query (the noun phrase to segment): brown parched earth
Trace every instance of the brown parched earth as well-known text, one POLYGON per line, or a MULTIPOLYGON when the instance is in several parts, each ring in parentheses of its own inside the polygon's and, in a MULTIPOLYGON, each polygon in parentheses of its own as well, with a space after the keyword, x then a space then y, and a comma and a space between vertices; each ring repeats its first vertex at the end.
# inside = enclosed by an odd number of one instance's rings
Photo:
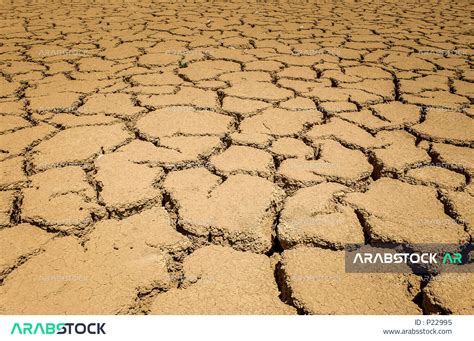
POLYGON ((474 227, 474 91, 472 3, 448 1, 215 1, 211 2, 89 1, 2 1, 0 17, 0 314, 474 314, 474 275, 470 273, 445 273, 422 276, 412 273, 347 273, 343 264, 346 244, 398 243, 402 244, 445 243, 466 245, 472 242, 474 227))

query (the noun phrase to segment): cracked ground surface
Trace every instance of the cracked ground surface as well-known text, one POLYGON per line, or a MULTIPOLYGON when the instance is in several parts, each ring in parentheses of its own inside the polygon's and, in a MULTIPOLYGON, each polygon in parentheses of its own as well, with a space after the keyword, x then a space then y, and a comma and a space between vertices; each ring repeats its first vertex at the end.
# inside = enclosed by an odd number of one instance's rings
POLYGON ((474 224, 474 93, 472 4, 461 2, 287 2, 82 2, 2 3, 0 19, 0 314, 469 314, 474 313, 474 278, 471 273, 418 276, 408 271, 398 274, 353 274, 344 271, 344 248, 347 243, 472 243, 474 224))

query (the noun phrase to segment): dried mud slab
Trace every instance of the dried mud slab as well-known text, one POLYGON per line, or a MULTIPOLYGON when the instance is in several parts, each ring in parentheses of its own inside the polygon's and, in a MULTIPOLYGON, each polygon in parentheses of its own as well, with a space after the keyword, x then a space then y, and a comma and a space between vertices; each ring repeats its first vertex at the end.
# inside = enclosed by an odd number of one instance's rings
POLYGON ((431 163, 431 158, 427 151, 415 145, 416 141, 415 137, 404 131, 382 131, 376 134, 376 138, 380 140, 385 146, 384 148, 376 149, 372 151, 372 155, 381 174, 387 174, 394 173, 399 174, 412 167, 420 165, 431 163))
POLYGON ((452 110, 460 109, 464 106, 469 104, 470 102, 466 97, 455 94, 445 91, 424 91, 418 95, 414 95, 406 94, 401 97, 408 103, 423 106, 423 105, 427 106, 440 107, 452 110))
POLYGON ((151 95, 140 95, 136 97, 143 105, 155 107, 170 106, 184 106, 191 105, 199 108, 212 109, 216 109, 218 106, 218 95, 213 91, 203 90, 198 88, 188 87, 182 87, 177 93, 158 95, 153 94, 151 95))
POLYGON ((245 99, 265 100, 273 102, 275 101, 279 101, 291 98, 293 96, 293 92, 289 90, 278 87, 271 83, 268 82, 250 81, 245 80, 232 84, 232 86, 223 91, 227 95, 245 99))
POLYGON ((221 74, 234 71, 240 71, 240 64, 235 62, 222 60, 207 60, 205 61, 199 61, 192 63, 189 67, 181 69, 180 72, 182 74, 192 81, 198 81, 208 79, 213 79, 221 74))
POLYGON ((132 313, 140 293, 147 293, 155 289, 166 289, 171 285, 171 279, 167 269, 167 251, 182 252, 190 245, 186 238, 171 228, 169 218, 164 208, 157 208, 117 222, 112 220, 99 223, 91 234, 84 248, 72 237, 57 238, 44 247, 44 252, 31 259, 9 275, 0 289, 1 296, 0 311, 19 314, 103 314, 132 313))
POLYGON ((175 202, 178 209, 179 221, 183 229, 195 236, 219 244, 230 245, 239 250, 247 250, 259 253, 267 252, 272 247, 273 223, 276 217, 276 207, 282 200, 284 192, 271 182, 256 176, 244 175, 231 175, 224 182, 217 176, 204 169, 197 168, 169 173, 164 183, 164 188, 175 202))
POLYGON ((279 315, 296 313, 295 309, 283 303, 279 298, 279 292, 274 280, 274 271, 271 259, 264 255, 259 255, 249 252, 239 252, 227 247, 215 246, 207 246, 196 251, 184 261, 183 265, 185 285, 178 289, 172 289, 157 296, 151 307, 152 314, 239 314, 275 314, 279 315))
POLYGON ((299 309, 306 313, 315 314, 421 314, 421 309, 412 301, 419 291, 420 279, 414 275, 389 273, 377 274, 346 273, 344 266, 344 251, 335 251, 317 248, 299 247, 294 249, 284 251, 280 270, 280 275, 284 283, 284 295, 289 300, 299 309))
POLYGON ((52 169, 37 174, 31 177, 31 185, 23 191, 24 196, 22 206, 22 220, 28 222, 43 225, 50 228, 61 230, 81 229, 91 224, 95 218, 105 215, 105 210, 96 201, 96 193, 94 189, 87 180, 85 172, 79 167, 75 166, 52 169))
POLYGON ((436 143, 432 143, 432 152, 436 155, 440 162, 444 163, 450 167, 454 169, 464 170, 470 174, 474 174, 474 149, 470 148, 462 147, 446 144, 436 143))
POLYGON ((210 164, 215 167, 218 172, 224 175, 243 173, 251 175, 259 175, 265 177, 269 177, 274 169, 272 156, 267 152, 254 148, 243 146, 232 146, 220 154, 211 157, 210 164))
POLYGON ((79 164, 99 154, 112 149, 122 144, 132 137, 126 132, 123 125, 113 125, 111 126, 98 126, 76 127, 67 129, 59 132, 50 139, 40 143, 32 149, 33 157, 33 164, 38 169, 44 169, 59 165, 60 166, 71 164, 79 164))
POLYGON ((135 107, 132 102, 131 98, 125 94, 95 94, 86 100, 85 104, 77 110, 79 112, 87 115, 92 114, 98 114, 98 113, 114 115, 123 116, 127 117, 132 116, 144 111, 144 109, 139 107, 135 107))
POLYGON ((338 118, 334 118, 328 123, 314 126, 307 134, 308 137, 313 140, 318 140, 326 138, 332 138, 345 144, 363 149, 373 148, 382 146, 383 144, 364 130, 358 127, 338 118))
POLYGON ((103 114, 79 115, 65 113, 51 114, 44 114, 48 116, 43 117, 41 116, 35 116, 46 121, 52 124, 67 128, 77 127, 81 126, 104 125, 119 123, 120 121, 119 119, 112 116, 107 115, 103 114))
POLYGON ((474 275, 471 273, 444 273, 433 278, 423 290, 423 306, 429 313, 436 314, 444 314, 471 315, 474 308, 474 275))
POLYGON ((17 226, 0 230, 0 280, 2 280, 5 275, 23 263, 30 257, 42 251, 45 245, 52 239, 53 235, 46 232, 37 227, 27 224, 19 224, 17 226))
POLYGON ((100 200, 104 202, 108 210, 115 212, 122 213, 146 205, 151 205, 161 200, 162 196, 160 191, 156 184, 164 175, 162 168, 158 167, 152 168, 145 164, 134 163, 118 150, 117 152, 103 155, 95 161, 95 166, 97 170, 95 178, 100 184, 100 200))
POLYGON ((408 125, 414 124, 419 122, 420 116, 420 108, 415 105, 406 104, 396 101, 373 105, 371 107, 384 122, 388 121, 391 123, 389 127, 408 125))
POLYGON ((307 124, 318 123, 322 121, 322 113, 316 110, 312 111, 291 111, 284 109, 269 108, 257 115, 244 119, 241 123, 240 127, 242 133, 256 133, 273 135, 278 136, 286 136, 299 133, 307 124))
POLYGON ((185 135, 222 136, 227 132, 232 121, 232 118, 211 111, 201 110, 197 110, 192 107, 170 107, 154 111, 139 119, 136 126, 140 133, 149 138, 158 140, 162 137, 169 137, 185 135))
POLYGON ((370 238, 376 242, 389 242, 414 244, 431 243, 445 243, 462 244, 469 241, 469 237, 464 231, 463 226, 458 224, 444 212, 444 208, 441 202, 437 200, 437 194, 434 189, 418 185, 412 185, 388 178, 382 178, 371 184, 368 191, 364 193, 351 193, 347 194, 345 201, 363 212, 370 238))
POLYGON ((425 167, 417 168, 409 170, 406 174, 409 179, 426 185, 432 185, 443 188, 450 189, 458 189, 462 188, 465 184, 466 179, 464 175, 450 170, 442 167, 427 166, 425 167))
POLYGON ((23 159, 19 157, 14 157, 1 162, 0 163, 0 188, 5 189, 9 189, 21 187, 26 184, 28 180, 23 170, 23 159))
POLYGON ((273 153, 278 155, 283 158, 291 158, 310 159, 314 157, 315 153, 314 148, 307 145, 302 141, 294 138, 279 138, 272 143, 270 150, 273 153))
POLYGON ((312 144, 317 147, 319 151, 317 160, 309 160, 290 158, 283 161, 278 169, 278 174, 291 183, 301 184, 307 186, 323 182, 329 180, 340 182, 346 184, 354 184, 362 180, 366 179, 371 175, 373 168, 369 163, 367 157, 360 151, 346 148, 339 143, 333 140, 314 140, 312 144))
POLYGON ((474 235, 474 210, 472 209, 474 206, 474 197, 473 193, 451 191, 446 194, 447 199, 447 203, 449 207, 453 211, 456 216, 458 222, 465 224, 467 232, 471 234, 471 241, 474 235))
POLYGON ((57 129, 45 124, 41 124, 34 127, 28 127, 23 129, 17 130, 13 132, 0 135, 0 150, 2 151, 0 154, 0 159, 4 159, 9 156, 18 155, 22 153, 30 146, 40 141, 44 138, 52 134, 57 129))
POLYGON ((161 166, 169 168, 173 168, 186 165, 194 162, 198 162, 214 153, 215 151, 223 148, 224 144, 219 136, 178 136, 174 137, 161 137, 158 146, 150 142, 139 140, 135 140, 116 150, 130 161, 137 164, 144 164, 152 166, 161 166))
MULTIPOLYGON (((105 243, 114 245, 114 249, 119 250, 122 248, 133 248, 135 244, 144 248, 143 242, 148 247, 177 256, 179 256, 191 247, 191 242, 183 235, 177 232, 172 225, 172 221, 167 211, 162 207, 153 207, 137 214, 121 220, 104 220, 96 224, 95 229, 86 245, 86 250, 95 249, 100 250, 100 246, 105 246, 105 243), (94 242, 100 244, 95 246, 94 242)), ((152 249, 147 250, 152 252, 152 249)))
POLYGON ((261 148, 265 148, 269 146, 273 140, 273 137, 269 135, 261 133, 243 133, 235 132, 229 135, 229 136, 234 144, 239 145, 245 145, 253 147, 261 148))
POLYGON ((284 249, 297 245, 322 246, 340 249, 346 244, 364 244, 364 234, 354 210, 337 203, 336 197, 344 195, 348 188, 342 185, 334 183, 325 183, 314 186, 305 188, 299 190, 291 197, 286 200, 280 216, 280 221, 277 228, 278 238, 284 249))
POLYGON ((265 109, 271 106, 271 104, 262 101, 254 100, 242 99, 235 97, 227 96, 223 98, 222 109, 228 112, 235 113, 239 114, 243 116, 248 116, 254 114, 258 111, 265 109))
POLYGON ((9 131, 16 130, 22 128, 28 127, 31 125, 28 121, 21 117, 11 116, 0 116, 0 133, 3 133, 9 131))
POLYGON ((426 139, 437 142, 448 142, 460 145, 470 145, 474 140, 474 119, 458 112, 440 111, 431 110, 427 113, 426 120, 422 123, 412 127, 413 131, 426 139))

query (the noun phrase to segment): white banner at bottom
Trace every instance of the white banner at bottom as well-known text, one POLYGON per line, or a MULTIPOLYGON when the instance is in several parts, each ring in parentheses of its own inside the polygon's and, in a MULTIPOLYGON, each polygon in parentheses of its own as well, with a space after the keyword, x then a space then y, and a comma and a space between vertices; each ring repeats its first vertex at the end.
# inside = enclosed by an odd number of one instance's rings
POLYGON ((411 336, 410 339, 423 340, 439 340, 468 338, 474 322, 474 316, 319 316, 104 316, 98 315, 76 316, 0 316, 0 340, 54 339, 63 340, 142 340, 178 340, 205 339, 206 341, 270 339, 307 340, 351 338, 364 338, 364 340, 397 339, 401 336, 411 336))

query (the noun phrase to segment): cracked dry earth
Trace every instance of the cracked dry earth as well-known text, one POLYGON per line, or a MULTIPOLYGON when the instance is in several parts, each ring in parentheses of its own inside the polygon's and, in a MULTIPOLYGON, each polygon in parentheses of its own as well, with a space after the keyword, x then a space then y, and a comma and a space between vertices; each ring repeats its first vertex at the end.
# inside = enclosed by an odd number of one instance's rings
POLYGON ((0 314, 472 314, 474 310, 474 280, 472 273, 440 274, 423 277, 410 273, 377 274, 345 273, 343 252, 347 243, 471 243, 474 229, 474 92, 472 6, 466 2, 269 2, 126 2, 80 2, 61 4, 56 2, 2 3, 0 18, 0 314))

